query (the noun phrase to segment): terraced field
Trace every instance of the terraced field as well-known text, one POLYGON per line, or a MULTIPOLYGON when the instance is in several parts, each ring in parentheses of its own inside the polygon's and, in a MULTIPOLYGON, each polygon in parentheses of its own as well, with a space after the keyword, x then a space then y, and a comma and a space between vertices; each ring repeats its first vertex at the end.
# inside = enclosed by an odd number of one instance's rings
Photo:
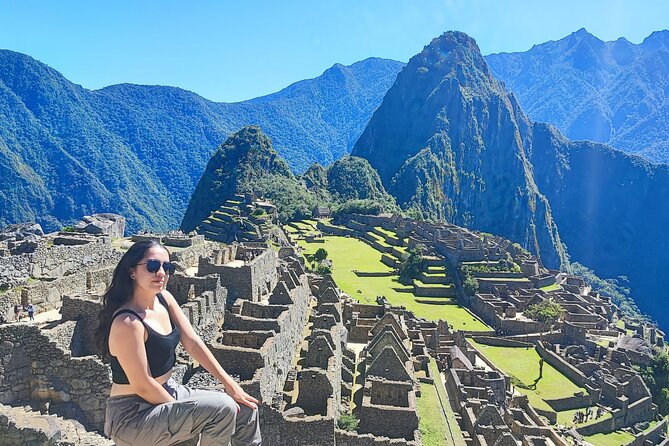
POLYGON ((377 277, 359 277, 353 271, 374 272, 391 272, 392 268, 380 262, 381 253, 364 242, 351 237, 326 236, 325 243, 310 243, 299 239, 298 244, 303 248, 306 254, 312 254, 319 248, 325 248, 328 252, 329 258, 333 263, 333 277, 340 288, 361 303, 376 303, 376 296, 384 296, 394 305, 403 305, 417 316, 432 320, 444 319, 455 329, 474 331, 490 330, 490 328, 466 309, 457 304, 453 299, 445 298, 417 298, 412 292, 414 287, 407 287, 399 283, 397 276, 377 277), (430 301, 428 303, 418 302, 417 299, 430 301))

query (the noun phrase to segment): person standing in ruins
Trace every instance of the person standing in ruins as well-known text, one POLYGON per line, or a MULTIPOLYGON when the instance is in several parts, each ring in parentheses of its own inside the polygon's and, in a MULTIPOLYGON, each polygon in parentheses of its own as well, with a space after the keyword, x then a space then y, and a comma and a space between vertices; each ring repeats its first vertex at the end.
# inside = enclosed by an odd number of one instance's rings
POLYGON ((20 319, 20 315, 22 310, 22 306, 20 304, 16 304, 14 308, 15 320, 17 323, 20 319))
POLYGON ((102 356, 110 360, 113 384, 106 409, 105 433, 113 439, 118 446, 143 445, 168 445, 199 437, 201 446, 225 445, 240 446, 262 445, 257 406, 258 400, 248 394, 224 370, 194 330, 173 296, 165 288, 170 275, 175 272, 175 265, 169 261, 169 252, 159 243, 152 241, 141 241, 134 244, 122 257, 114 272, 111 284, 103 296, 103 308, 99 314, 100 324, 96 333, 96 343, 102 356), (225 392, 193 389, 176 383, 171 377, 171 371, 176 361, 175 349, 179 341, 192 357, 223 384, 225 392))
POLYGON ((34 321, 34 313, 35 309, 31 302, 29 302, 26 308, 29 318, 30 321, 34 321))

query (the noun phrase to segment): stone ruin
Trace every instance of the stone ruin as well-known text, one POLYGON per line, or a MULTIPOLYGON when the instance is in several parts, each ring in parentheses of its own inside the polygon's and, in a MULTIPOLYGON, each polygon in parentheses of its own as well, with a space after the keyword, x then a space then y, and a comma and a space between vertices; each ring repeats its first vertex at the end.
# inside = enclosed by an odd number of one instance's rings
MULTIPOLYGON (((350 221, 338 222, 352 232, 344 234, 362 237, 362 232, 378 226, 407 238, 409 247, 421 245, 428 255, 442 259, 461 282, 467 266, 475 265, 472 275, 478 283, 480 292, 468 297, 463 291, 456 297, 495 330, 489 333, 470 333, 477 342, 490 345, 534 347, 541 358, 588 392, 561 400, 549 400, 550 411, 532 407, 526 397, 514 391, 510 378, 477 352, 461 332, 451 333, 446 322, 440 322, 433 332, 422 330, 429 354, 436 357, 465 443, 479 445, 533 443, 566 445, 566 437, 570 436, 577 442, 583 441, 583 436, 623 429, 634 431, 634 444, 667 444, 665 419, 649 430, 643 430, 657 418, 657 408, 652 402, 652 395, 632 365, 650 365, 654 347, 664 348, 664 334, 651 324, 636 324, 625 319, 624 329, 615 325, 621 314, 611 299, 594 291, 579 277, 543 268, 540 261, 518 246, 498 237, 480 234, 446 223, 434 224, 393 216, 353 216, 350 221), (597 406, 609 416, 567 432, 556 428, 558 411, 579 409, 588 406, 597 406), (559 303, 564 311, 564 319, 550 327, 522 316, 526 308, 548 299, 559 303), (512 263, 520 267, 516 270, 499 267, 512 263), (607 347, 597 340, 612 339, 607 347)), ((388 308, 351 303, 344 313, 349 323, 350 338, 360 343, 369 335, 374 322, 388 308)), ((319 225, 320 229, 330 232, 328 225, 319 225)))
MULTIPOLYGON (((460 446, 515 445, 567 445, 567 436, 580 443, 583 436, 623 429, 635 431, 634 446, 666 444, 666 421, 658 422, 652 429, 640 428, 657 419, 657 408, 633 364, 647 364, 654 346, 663 346, 664 334, 654 326, 626 321, 624 329, 615 325, 619 312, 611 300, 593 292, 580 278, 544 269, 539 260, 505 239, 479 234, 448 224, 432 224, 391 216, 355 216, 342 227, 329 226, 349 236, 379 226, 398 235, 385 234, 384 254, 389 261, 405 238, 411 246, 423 245, 432 264, 447 265, 448 277, 455 281, 455 297, 494 329, 486 332, 451 331, 447 321, 425 321, 379 297, 376 305, 358 303, 340 291, 332 277, 308 275, 298 250, 287 242, 276 247, 277 240, 221 244, 196 234, 136 234, 132 240, 153 238, 167 245, 178 268, 167 284, 190 321, 224 368, 250 393, 261 400, 260 415, 264 443, 272 445, 416 446, 422 444, 417 403, 423 385, 443 385, 449 401, 442 401, 454 415, 448 422, 449 441, 460 446), (513 388, 512 379, 476 352, 467 335, 482 344, 533 347, 543 360, 587 391, 582 394, 547 402, 551 410, 536 408, 513 388), (555 425, 557 411, 597 405, 611 415, 565 432, 555 425), (564 307, 566 319, 545 333, 545 327, 522 316, 528 306, 550 298, 564 307), (485 265, 474 275, 482 292, 469 297, 462 293, 459 271, 467 264, 485 265), (336 421, 346 413, 360 419, 357 431, 340 430, 336 421), (510 261, 520 266, 520 271, 486 271, 485 266, 510 261), (552 292, 539 289, 559 285, 552 292), (612 339, 606 347, 601 338, 612 339)), ((39 312, 59 309, 61 319, 47 324, 0 324, 0 444, 112 444, 101 435, 105 404, 111 382, 109 367, 100 360, 91 342, 101 297, 123 248, 131 242, 116 240, 121 219, 110 219, 109 233, 70 232, 39 236, 31 253, 4 248, 0 266, 19 265, 23 281, 0 294, 5 321, 12 320, 12 305, 34 303, 39 312)), ((196 386, 217 387, 217 382, 179 349, 174 378, 196 386)), ((367 236, 369 244, 379 243, 375 236, 367 236)))

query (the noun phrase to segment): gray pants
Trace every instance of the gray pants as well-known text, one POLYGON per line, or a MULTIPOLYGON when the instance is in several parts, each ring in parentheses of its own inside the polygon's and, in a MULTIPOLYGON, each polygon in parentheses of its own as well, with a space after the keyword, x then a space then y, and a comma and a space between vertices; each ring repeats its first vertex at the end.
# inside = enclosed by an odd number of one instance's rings
POLYGON ((108 398, 104 432, 115 441, 117 446, 130 446, 171 445, 200 436, 200 446, 226 445, 239 446, 256 446, 261 445, 258 411, 242 404, 237 413, 236 402, 224 392, 193 389, 177 384, 172 378, 163 386, 177 401, 156 405, 151 404, 136 395, 113 397, 108 398))

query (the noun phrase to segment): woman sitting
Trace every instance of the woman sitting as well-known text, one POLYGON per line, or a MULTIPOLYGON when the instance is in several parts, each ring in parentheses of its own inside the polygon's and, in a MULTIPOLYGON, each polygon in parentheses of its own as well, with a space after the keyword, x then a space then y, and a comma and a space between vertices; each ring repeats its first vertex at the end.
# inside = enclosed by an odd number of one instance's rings
POLYGON ((120 446, 170 445, 200 436, 200 446, 219 445, 248 446, 261 445, 261 440, 256 399, 246 393, 224 370, 194 330, 174 298, 165 288, 170 275, 175 272, 175 265, 170 262, 167 250, 155 241, 142 241, 134 244, 122 257, 114 272, 111 285, 104 295, 96 341, 101 354, 110 359, 113 383, 106 410, 105 432, 120 446), (175 349, 179 341, 192 357, 224 385, 225 392, 192 389, 178 384, 170 377, 176 360, 175 349))

